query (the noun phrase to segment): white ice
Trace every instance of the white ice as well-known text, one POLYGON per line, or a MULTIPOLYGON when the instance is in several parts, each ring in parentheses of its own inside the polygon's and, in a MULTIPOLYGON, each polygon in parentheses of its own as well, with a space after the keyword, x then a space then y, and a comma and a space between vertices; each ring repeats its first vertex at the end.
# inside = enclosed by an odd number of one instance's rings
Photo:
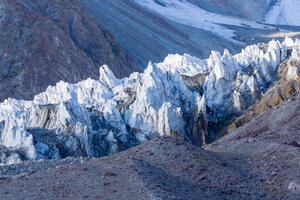
MULTIPOLYGON (((272 41, 263 48, 259 45, 252 45, 245 48, 239 54, 231 55, 226 49, 223 54, 216 52, 212 52, 210 58, 202 60, 186 54, 182 55, 169 55, 162 63, 154 64, 150 63, 143 73, 133 73, 129 78, 117 79, 107 66, 101 67, 99 71, 99 80, 88 79, 75 84, 60 82, 53 86, 49 86, 46 91, 35 96, 33 101, 27 101, 8 99, 0 104, 0 144, 13 149, 19 149, 25 152, 27 159, 33 159, 54 157, 59 158, 59 154, 55 151, 49 154, 51 146, 45 143, 34 143, 32 133, 28 130, 35 129, 41 129, 49 131, 70 151, 80 154, 95 156, 99 156, 100 146, 106 155, 117 152, 122 148, 122 144, 127 144, 132 140, 141 143, 159 135, 170 135, 176 133, 188 135, 190 130, 186 127, 190 119, 186 118, 187 113, 201 113, 208 116, 209 120, 216 121, 250 105, 266 91, 268 83, 276 80, 274 75, 280 63, 287 59, 300 60, 300 41, 286 38, 284 42, 272 41), (194 76, 200 73, 206 76, 203 86, 203 93, 189 89, 189 85, 183 81, 182 75, 189 76, 194 76), (292 50, 290 59, 287 56, 287 47, 292 50), (210 108, 210 112, 206 113, 206 107, 210 108)), ((297 79, 299 70, 292 67, 288 70, 287 79, 297 79)))

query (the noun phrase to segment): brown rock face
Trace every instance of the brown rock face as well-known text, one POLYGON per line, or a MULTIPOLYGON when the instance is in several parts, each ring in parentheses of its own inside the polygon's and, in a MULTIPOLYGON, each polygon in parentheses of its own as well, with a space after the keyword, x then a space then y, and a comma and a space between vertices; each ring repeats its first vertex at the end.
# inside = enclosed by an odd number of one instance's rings
POLYGON ((106 64, 110 67, 117 77, 123 77, 128 75, 134 71, 138 71, 135 58, 127 54, 120 46, 111 34, 105 30, 90 16, 88 12, 79 0, 70 0, 66 1, 58 0, 41 0, 37 1, 33 0, 0 0, 0 102, 9 97, 20 99, 32 99, 34 95, 45 90, 48 85, 53 85, 61 80, 74 83, 89 77, 94 78, 98 78, 98 70, 101 65, 106 64))
POLYGON ((233 121, 229 126, 225 128, 221 134, 222 135, 224 135, 237 129, 238 128, 251 121, 256 117, 279 105, 280 104, 291 96, 299 92, 300 88, 300 84, 299 80, 287 81, 284 77, 286 76, 286 72, 282 72, 282 68, 285 67, 286 62, 285 62, 280 65, 278 75, 281 79, 276 82, 275 82, 274 86, 270 88, 267 92, 262 98, 262 99, 257 102, 246 110, 246 114, 244 114, 233 121))

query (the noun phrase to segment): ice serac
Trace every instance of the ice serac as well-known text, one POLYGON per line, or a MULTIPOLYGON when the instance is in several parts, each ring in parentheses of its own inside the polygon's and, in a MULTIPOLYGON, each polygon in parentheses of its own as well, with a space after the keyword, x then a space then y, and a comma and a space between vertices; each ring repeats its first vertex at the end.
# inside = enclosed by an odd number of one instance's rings
POLYGON ((231 117, 239 114, 262 98, 272 85, 278 78, 279 71, 286 71, 285 78, 290 81, 299 81, 300 53, 300 41, 287 38, 282 42, 272 41, 267 44, 263 44, 248 46, 239 54, 231 55, 226 49, 222 55, 218 52, 212 52, 208 59, 203 60, 187 55, 170 55, 161 63, 154 64, 150 63, 143 73, 133 73, 129 78, 117 79, 107 65, 100 68, 98 80, 88 79, 75 84, 66 83, 62 81, 53 86, 48 87, 46 91, 36 96, 33 101, 27 101, 8 99, 0 104, 0 144, 12 152, 2 159, 9 163, 13 160, 32 159, 63 158, 69 156, 92 156, 97 157, 112 154, 126 149, 158 136, 182 134, 187 140, 200 145, 209 142, 215 137, 214 127, 231 117), (13 156, 10 160, 9 155, 13 156))

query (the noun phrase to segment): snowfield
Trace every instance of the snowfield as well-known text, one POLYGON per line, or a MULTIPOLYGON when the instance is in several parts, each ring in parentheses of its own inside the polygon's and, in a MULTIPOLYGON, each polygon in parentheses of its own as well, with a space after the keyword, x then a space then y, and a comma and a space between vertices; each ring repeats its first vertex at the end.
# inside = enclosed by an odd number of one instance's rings
POLYGON ((232 17, 209 12, 184 0, 135 0, 135 2, 169 19, 179 23, 208 31, 213 33, 221 37, 224 37, 232 42, 238 43, 239 42, 233 39, 234 35, 235 37, 234 30, 225 27, 221 24, 230 25, 242 27, 248 27, 262 29, 266 29, 266 26, 249 20, 236 18, 232 17))
POLYGON ((268 23, 273 24, 283 25, 300 26, 300 11, 299 13, 300 7, 300 1, 298 0, 282 0, 277 2, 267 14, 266 17, 265 21, 268 23))
MULTIPOLYGON (((216 122, 251 105, 263 96, 270 84, 276 80, 276 74, 279 64, 284 61, 291 62, 300 61, 300 41, 286 38, 284 42, 272 41, 266 45, 254 45, 246 47, 240 54, 232 55, 225 49, 223 56, 218 52, 212 52, 210 58, 202 60, 188 55, 169 55, 162 63, 154 64, 150 63, 143 73, 133 73, 129 78, 117 79, 108 67, 104 66, 100 68, 99 80, 88 79, 75 84, 60 82, 55 86, 48 87, 46 91, 36 96, 33 101, 27 101, 8 99, 0 104, 0 144, 9 149, 8 153, 0 153, 0 163, 9 164, 26 159, 38 159, 61 158, 68 156, 91 156, 98 157, 112 154, 144 142, 159 135, 167 135, 182 134, 189 140, 197 140, 204 145, 207 134, 206 127, 208 122, 216 122)), ((293 65, 288 65, 287 80, 299 79, 298 68, 293 65)))

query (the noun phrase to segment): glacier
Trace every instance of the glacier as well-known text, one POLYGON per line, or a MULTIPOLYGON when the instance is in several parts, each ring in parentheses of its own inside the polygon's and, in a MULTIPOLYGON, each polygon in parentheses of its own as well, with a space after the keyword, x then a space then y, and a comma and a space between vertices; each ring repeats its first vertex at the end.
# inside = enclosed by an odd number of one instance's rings
MULTIPOLYGON (((0 104, 0 147, 5 149, 0 151, 0 163, 9 164, 23 160, 48 159, 58 159, 70 156, 88 156, 97 157, 110 155, 137 145, 158 136, 183 135, 188 141, 201 145, 206 143, 209 136, 208 127, 229 117, 252 105, 264 95, 272 83, 278 79, 277 75, 278 67, 282 62, 293 63, 300 60, 300 40, 287 38, 282 42, 273 40, 267 44, 252 45, 245 48, 240 54, 232 55, 226 49, 223 54, 213 51, 209 58, 202 60, 187 54, 181 55, 168 55, 162 63, 150 63, 143 73, 133 73, 129 78, 117 79, 107 65, 100 67, 98 80, 88 79, 75 84, 66 83, 62 81, 53 86, 49 86, 46 91, 35 96, 33 101, 16 100, 9 98, 0 104)), ((286 64, 287 70, 286 76, 287 80, 299 80, 299 68, 293 64, 286 64)))

